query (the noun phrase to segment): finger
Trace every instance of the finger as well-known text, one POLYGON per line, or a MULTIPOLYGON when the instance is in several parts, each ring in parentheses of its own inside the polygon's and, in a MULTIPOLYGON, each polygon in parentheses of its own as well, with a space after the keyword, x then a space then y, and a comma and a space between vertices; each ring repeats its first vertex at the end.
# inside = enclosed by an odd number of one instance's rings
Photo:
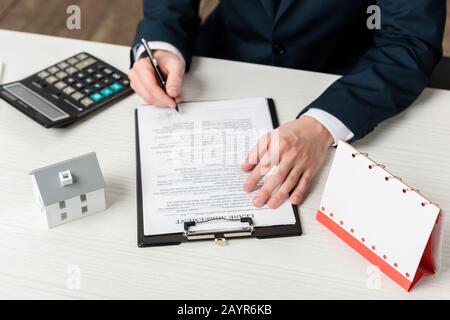
POLYGON ((290 197, 290 200, 292 204, 299 204, 302 200, 305 194, 308 189, 311 182, 312 175, 309 171, 305 171, 302 175, 298 184, 294 191, 290 197))
POLYGON ((167 76, 166 90, 168 95, 173 98, 177 98, 180 94, 181 88, 184 72, 184 65, 176 58, 172 59, 168 59, 162 66, 163 71, 167 76))
POLYGON ((128 75, 128 77, 130 80, 130 85, 134 92, 135 92, 148 104, 152 104, 155 102, 153 96, 146 90, 145 89, 142 84, 138 79, 135 71, 131 70, 128 75))
POLYGON ((262 207, 270 198, 272 201, 272 195, 275 190, 280 186, 281 186, 288 176, 294 164, 295 159, 291 159, 283 158, 278 167, 276 168, 274 172, 257 193, 253 200, 253 204, 257 207, 262 207))
POLYGON ((282 185, 273 193, 268 202, 267 205, 269 208, 274 209, 278 208, 285 200, 289 198, 289 193, 295 188, 299 181, 302 171, 301 167, 294 167, 290 172, 286 179, 284 181, 282 185))
POLYGON ((271 158, 270 157, 270 152, 267 152, 261 159, 261 160, 255 167, 252 171, 250 175, 246 180, 244 184, 244 190, 245 192, 249 192, 253 191, 264 176, 269 173, 273 166, 277 164, 277 163, 272 162, 271 158))
POLYGON ((270 138, 270 134, 266 134, 261 137, 257 143, 251 150, 247 156, 244 162, 245 163, 241 165, 241 170, 247 172, 251 170, 257 165, 259 161, 264 155, 267 151, 269 144, 270 138))
POLYGON ((154 98, 148 90, 146 90, 139 78, 136 70, 138 67, 138 63, 140 62, 136 62, 132 69, 130 71, 128 75, 128 76, 130 80, 130 85, 133 90, 140 96, 141 96, 146 103, 150 104, 154 104, 155 102, 154 98))
POLYGON ((157 106, 168 106, 173 108, 175 107, 175 103, 172 98, 167 95, 160 87, 156 80, 156 76, 153 69, 149 66, 146 66, 136 69, 136 73, 137 75, 138 81, 142 86, 144 91, 150 94, 153 98, 153 104, 157 106))
POLYGON ((149 93, 153 96, 154 100, 153 104, 159 106, 168 106, 174 108, 176 104, 174 100, 165 93, 161 88, 157 82, 156 76, 149 62, 147 63, 141 63, 139 67, 136 68, 137 79, 138 78, 137 82, 141 83, 145 91, 149 93))

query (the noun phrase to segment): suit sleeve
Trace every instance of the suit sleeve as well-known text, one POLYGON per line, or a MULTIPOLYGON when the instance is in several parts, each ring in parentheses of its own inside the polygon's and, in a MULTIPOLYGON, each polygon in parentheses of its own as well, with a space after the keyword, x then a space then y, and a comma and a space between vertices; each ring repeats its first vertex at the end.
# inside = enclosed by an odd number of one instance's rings
POLYGON ((376 2, 381 10, 381 29, 375 31, 373 45, 358 62, 350 73, 342 77, 333 84, 317 99, 306 108, 302 113, 311 108, 321 109, 333 115, 344 123, 354 134, 354 139, 358 139, 372 130, 380 122, 399 113, 408 107, 419 95, 427 84, 433 70, 442 55, 442 40, 445 23, 446 0, 380 0, 376 2))
POLYGON ((133 48, 144 38, 148 41, 157 41, 166 42, 177 48, 182 54, 186 62, 187 69, 189 68, 198 31, 200 26, 199 9, 199 4, 200 0, 143 0, 144 18, 139 22, 133 48))

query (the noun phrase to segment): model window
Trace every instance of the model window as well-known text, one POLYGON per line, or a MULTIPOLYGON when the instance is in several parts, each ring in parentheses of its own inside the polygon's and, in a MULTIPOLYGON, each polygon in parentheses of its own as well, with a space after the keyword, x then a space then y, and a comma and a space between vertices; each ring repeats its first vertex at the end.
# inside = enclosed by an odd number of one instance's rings
POLYGON ((66 208, 66 204, 65 201, 60 201, 59 204, 59 208, 61 209, 65 209, 66 208))
POLYGON ((80 198, 81 202, 86 202, 87 200, 86 196, 87 195, 84 194, 80 195, 80 198))
POLYGON ((67 218, 67 214, 68 213, 64 212, 62 213, 61 214, 61 220, 65 220, 67 218))
POLYGON ((83 214, 88 212, 88 207, 87 206, 83 206, 82 208, 82 212, 83 214))

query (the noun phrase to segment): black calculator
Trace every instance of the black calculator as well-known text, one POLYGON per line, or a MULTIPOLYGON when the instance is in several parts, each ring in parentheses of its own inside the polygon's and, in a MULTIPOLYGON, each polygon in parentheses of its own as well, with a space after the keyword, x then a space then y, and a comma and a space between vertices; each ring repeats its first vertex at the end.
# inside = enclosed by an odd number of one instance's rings
POLYGON ((132 93, 129 80, 125 74, 89 53, 82 52, 47 68, 20 81, 6 84, 0 86, 0 97, 7 102, 46 128, 55 127, 65 127, 96 111, 106 107, 127 96, 132 93))

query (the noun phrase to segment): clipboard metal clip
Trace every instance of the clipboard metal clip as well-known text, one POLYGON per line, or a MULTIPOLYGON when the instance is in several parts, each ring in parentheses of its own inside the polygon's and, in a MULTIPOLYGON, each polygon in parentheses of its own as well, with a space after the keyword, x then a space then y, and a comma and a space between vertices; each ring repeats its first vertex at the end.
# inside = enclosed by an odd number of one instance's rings
POLYGON ((184 223, 184 231, 183 236, 188 240, 196 240, 213 239, 219 245, 225 245, 228 238, 245 237, 249 237, 253 235, 255 229, 254 224, 252 218, 248 217, 241 217, 243 218, 231 219, 223 218, 219 220, 213 220, 209 220, 198 222, 193 221, 184 223), (200 224, 215 221, 220 221, 220 220, 231 221, 239 221, 242 225, 236 228, 213 229, 207 230, 191 230, 191 228, 200 224))

